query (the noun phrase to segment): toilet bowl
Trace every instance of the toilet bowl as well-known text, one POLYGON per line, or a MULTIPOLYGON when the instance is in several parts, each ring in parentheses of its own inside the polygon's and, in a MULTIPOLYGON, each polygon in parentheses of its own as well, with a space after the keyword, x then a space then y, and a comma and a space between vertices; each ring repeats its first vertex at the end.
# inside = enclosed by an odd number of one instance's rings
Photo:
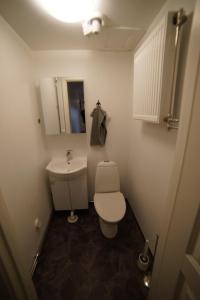
POLYGON ((118 222, 124 217, 126 210, 126 205, 125 200, 123 195, 120 191, 120 183, 118 170, 117 166, 115 162, 100 162, 97 166, 96 172, 95 185, 94 205, 99 218, 100 227, 103 234, 106 238, 114 238, 118 231, 118 222))

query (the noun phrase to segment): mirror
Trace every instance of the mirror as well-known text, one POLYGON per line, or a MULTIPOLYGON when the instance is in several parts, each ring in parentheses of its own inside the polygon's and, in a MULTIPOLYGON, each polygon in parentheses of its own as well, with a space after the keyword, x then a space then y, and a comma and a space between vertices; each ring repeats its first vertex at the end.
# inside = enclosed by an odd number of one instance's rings
POLYGON ((84 82, 81 80, 70 80, 64 77, 56 77, 54 78, 43 78, 40 82, 41 97, 45 127, 45 131, 47 135, 57 135, 61 133, 86 133, 85 114, 84 89, 84 82))
POLYGON ((84 133, 86 132, 85 119, 85 114, 84 99, 84 95, 83 82, 69 82, 68 80, 67 84, 68 96, 69 108, 70 114, 69 112, 70 117, 71 131, 73 133, 84 133))

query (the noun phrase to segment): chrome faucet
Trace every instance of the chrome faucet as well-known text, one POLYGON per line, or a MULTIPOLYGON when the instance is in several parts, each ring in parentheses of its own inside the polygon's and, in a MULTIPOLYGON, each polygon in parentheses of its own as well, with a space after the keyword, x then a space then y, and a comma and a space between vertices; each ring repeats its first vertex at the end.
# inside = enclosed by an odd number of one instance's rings
POLYGON ((69 150, 66 150, 66 154, 67 162, 68 164, 70 162, 72 150, 71 149, 67 149, 69 150))

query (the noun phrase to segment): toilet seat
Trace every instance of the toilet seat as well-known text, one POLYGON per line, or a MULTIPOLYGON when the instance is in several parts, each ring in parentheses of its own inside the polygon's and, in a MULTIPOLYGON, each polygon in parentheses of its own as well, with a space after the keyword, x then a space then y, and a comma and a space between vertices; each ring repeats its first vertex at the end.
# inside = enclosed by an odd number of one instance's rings
POLYGON ((94 198, 94 205, 96 210, 98 214, 105 222, 116 223, 118 222, 124 217, 126 209, 126 205, 124 197, 122 193, 120 192, 113 192, 111 193, 95 193, 94 198))

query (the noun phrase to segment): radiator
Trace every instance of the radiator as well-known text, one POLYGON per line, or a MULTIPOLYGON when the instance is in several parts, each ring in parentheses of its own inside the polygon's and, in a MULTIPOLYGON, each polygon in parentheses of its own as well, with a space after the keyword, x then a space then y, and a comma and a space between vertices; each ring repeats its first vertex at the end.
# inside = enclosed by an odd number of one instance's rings
POLYGON ((134 55, 134 67, 133 90, 133 118, 159 124, 168 113, 170 105, 173 82, 173 78, 175 54, 176 49, 175 44, 176 27, 173 24, 173 19, 174 13, 170 12, 166 17, 162 19, 156 27, 144 41, 134 55))

